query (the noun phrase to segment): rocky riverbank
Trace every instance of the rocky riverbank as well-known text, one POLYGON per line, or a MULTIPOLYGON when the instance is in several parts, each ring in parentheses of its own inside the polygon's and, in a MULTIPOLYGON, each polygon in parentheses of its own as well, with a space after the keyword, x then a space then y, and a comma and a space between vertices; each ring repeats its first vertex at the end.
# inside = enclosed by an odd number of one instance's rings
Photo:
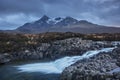
POLYGON ((61 76, 61 80, 120 80, 120 44, 119 42, 101 41, 83 40, 80 38, 67 38, 69 39, 59 40, 47 43, 41 43, 41 44, 31 48, 23 47, 24 48, 22 51, 9 53, 4 53, 0 54, 0 64, 8 63, 9 62, 19 60, 17 61, 34 60, 41 60, 48 59, 52 60, 57 59, 61 57, 67 56, 84 55, 82 54, 90 50, 97 50, 102 48, 113 47, 117 46, 116 47, 113 51, 109 52, 103 52, 99 54, 88 59, 80 60, 78 61, 74 64, 66 68, 65 69, 62 73, 61 76))
POLYGON ((87 59, 81 60, 70 66, 66 68, 63 72, 61 76, 61 80, 120 80, 120 46, 119 48, 115 48, 112 52, 106 52, 108 53, 104 52, 99 54, 95 56, 90 58, 91 59, 87 59))
POLYGON ((81 55, 85 52, 89 50, 94 50, 106 47, 108 47, 115 46, 110 42, 98 42, 97 40, 97 42, 90 40, 83 40, 80 38, 68 38, 70 39, 59 40, 47 43, 42 43, 36 47, 31 46, 33 47, 29 49, 30 48, 25 47, 23 52, 23 49, 22 51, 9 53, 0 54, 0 63, 5 63, 10 61, 21 60, 39 60, 43 59, 41 60, 46 59, 55 59, 65 56, 80 55, 81 55))

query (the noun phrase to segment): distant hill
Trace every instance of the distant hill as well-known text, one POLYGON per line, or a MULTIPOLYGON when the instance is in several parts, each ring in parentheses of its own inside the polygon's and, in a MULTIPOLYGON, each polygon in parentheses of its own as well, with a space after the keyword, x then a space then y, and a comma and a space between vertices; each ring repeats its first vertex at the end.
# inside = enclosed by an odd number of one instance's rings
POLYGON ((35 33, 50 32, 70 32, 85 33, 120 33, 120 28, 114 27, 105 26, 101 25, 94 24, 85 20, 80 20, 80 21, 71 17, 62 18, 60 17, 53 19, 49 18, 49 17, 45 15, 38 20, 34 22, 30 23, 26 23, 22 26, 21 26, 14 30, 4 31, 5 32, 9 32, 24 33, 35 33))

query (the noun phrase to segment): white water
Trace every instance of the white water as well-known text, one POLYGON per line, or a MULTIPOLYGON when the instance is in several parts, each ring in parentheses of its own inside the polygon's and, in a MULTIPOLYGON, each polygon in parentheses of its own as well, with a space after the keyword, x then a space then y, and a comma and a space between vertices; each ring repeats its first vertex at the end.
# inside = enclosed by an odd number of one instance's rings
POLYGON ((118 68, 117 68, 109 72, 109 73, 120 72, 120 67, 118 68))
POLYGON ((48 74, 51 73, 60 73, 67 67, 73 64, 79 60, 86 58, 89 58, 95 55, 100 53, 101 52, 108 52, 113 50, 115 48, 104 48, 100 50, 97 50, 89 51, 85 53, 81 56, 77 56, 67 57, 61 58, 54 61, 49 62, 39 63, 27 64, 23 65, 15 66, 19 71, 20 69, 20 72, 40 72, 48 74))
POLYGON ((120 45, 120 41, 113 41, 112 44, 114 46, 120 45))

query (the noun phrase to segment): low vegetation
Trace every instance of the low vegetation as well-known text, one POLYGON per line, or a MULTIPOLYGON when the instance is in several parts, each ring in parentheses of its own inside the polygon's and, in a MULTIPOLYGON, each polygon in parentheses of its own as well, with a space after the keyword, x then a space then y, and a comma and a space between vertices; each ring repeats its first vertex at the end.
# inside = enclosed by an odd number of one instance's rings
POLYGON ((120 33, 110 34, 105 33, 99 34, 84 34, 76 33, 68 32, 64 33, 54 32, 47 32, 49 33, 33 34, 12 34, 4 33, 0 33, 0 53, 7 53, 23 50, 25 50, 25 48, 35 48, 41 44, 42 43, 44 43, 49 42, 49 43, 53 41, 65 39, 75 37, 79 37, 83 39, 91 40, 96 41, 120 41, 120 33))

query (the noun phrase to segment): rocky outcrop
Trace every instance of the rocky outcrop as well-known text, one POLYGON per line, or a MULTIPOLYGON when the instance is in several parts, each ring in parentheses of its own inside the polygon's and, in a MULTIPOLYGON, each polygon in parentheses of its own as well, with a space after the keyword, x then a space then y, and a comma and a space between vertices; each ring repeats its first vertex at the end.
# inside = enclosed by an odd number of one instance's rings
POLYGON ((31 48, 26 47, 22 47, 24 48, 22 51, 9 53, 12 57, 10 58, 12 61, 17 60, 38 60, 43 59, 41 60, 46 59, 55 59, 65 56, 80 55, 81 55, 85 52, 89 50, 95 50, 106 47, 110 47, 113 46, 111 42, 105 42, 107 41, 101 42, 97 42, 90 40, 83 40, 80 38, 70 38, 68 39, 60 40, 47 43, 42 43, 39 45, 35 46, 31 46, 31 48))
POLYGON ((27 49, 24 51, 16 52, 12 53, 12 55, 14 59, 23 60, 27 60, 31 59, 31 60, 35 59, 39 60, 37 59, 56 59, 64 56, 68 56, 69 54, 69 56, 76 55, 81 55, 85 52, 89 50, 94 50, 106 47, 108 47, 112 46, 111 44, 104 42, 94 42, 90 40, 83 40, 80 38, 68 38, 70 39, 60 40, 48 43, 43 43, 37 47, 34 48, 34 47, 31 49, 27 49))
POLYGON ((63 56, 72 55, 80 55, 87 51, 91 49, 95 49, 99 47, 95 46, 92 46, 93 42, 89 40, 83 40, 79 38, 71 38, 69 39, 61 40, 49 43, 43 43, 37 47, 35 48, 30 49, 32 50, 27 49, 24 51, 12 53, 12 55, 14 58, 15 59, 20 59, 24 60, 22 59, 28 59, 26 60, 31 59, 45 59, 43 58, 54 59, 59 58, 63 56))
POLYGON ((120 48, 117 48, 115 49, 111 52, 106 53, 104 52, 101 53, 95 56, 90 58, 91 59, 86 59, 79 61, 72 65, 66 68, 63 72, 61 76, 61 80, 120 80, 120 48))

